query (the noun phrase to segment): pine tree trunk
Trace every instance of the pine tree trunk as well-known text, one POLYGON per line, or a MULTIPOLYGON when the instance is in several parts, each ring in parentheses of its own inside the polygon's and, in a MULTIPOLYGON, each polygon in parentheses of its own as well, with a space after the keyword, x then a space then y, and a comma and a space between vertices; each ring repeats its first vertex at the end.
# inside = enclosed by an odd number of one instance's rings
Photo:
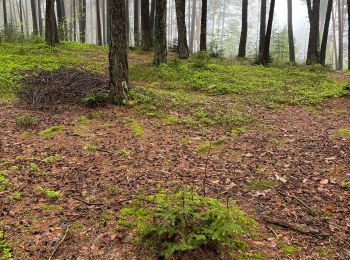
POLYGON ((134 40, 135 46, 136 48, 140 47, 140 40, 139 23, 139 8, 140 10, 139 1, 141 0, 134 0, 134 40))
POLYGON ((313 4, 311 6, 311 0, 307 0, 307 2, 309 17, 310 26, 309 39, 306 64, 310 65, 311 64, 319 62, 318 44, 319 42, 319 14, 320 0, 313 0, 313 4))
POLYGON ((348 27, 349 25, 348 30, 348 70, 350 70, 350 0, 347 0, 347 10, 348 14, 347 12, 348 18, 348 27))
POLYGON ((191 27, 191 29, 189 41, 189 48, 191 52, 194 52, 194 45, 196 24, 197 12, 197 1, 195 0, 193 0, 192 7, 191 27))
POLYGON ((39 35, 42 36, 43 34, 43 24, 42 9, 41 0, 38 0, 38 18, 39 24, 38 22, 39 28, 39 35))
POLYGON ((241 35, 240 40, 238 57, 245 57, 246 55, 246 45, 247 41, 248 25, 248 0, 242 0, 242 24, 241 35))
POLYGON ((201 22, 201 26, 200 43, 200 51, 206 51, 207 49, 207 0, 202 0, 202 7, 201 22))
POLYGON ((166 20, 167 0, 156 0, 155 28, 154 55, 154 61, 153 61, 155 65, 159 65, 167 62, 167 48, 166 27, 166 20))
POLYGON ((141 43, 143 51, 149 51, 151 47, 151 33, 150 24, 149 5, 149 0, 141 0, 141 15, 142 39, 142 43, 141 43))
POLYGON ((276 0, 271 0, 270 5, 269 17, 266 32, 264 45, 263 54, 262 64, 265 65, 267 65, 270 61, 270 45, 272 29, 274 15, 275 1, 276 0))
POLYGON ((101 9, 102 17, 102 24, 103 40, 103 44, 107 44, 106 29, 107 31, 106 24, 106 0, 103 0, 102 3, 102 11, 101 9))
POLYGON ((36 6, 36 1, 34 0, 32 0, 30 1, 31 5, 32 18, 33 30, 33 35, 36 36, 38 35, 38 25, 37 21, 36 6))
POLYGON ((56 20, 54 4, 54 0, 46 0, 46 10, 45 29, 45 38, 48 45, 53 46, 54 46, 59 43, 59 39, 58 34, 56 20))
POLYGON ((288 10, 288 33, 289 51, 289 55, 290 63, 295 64, 295 53, 294 40, 293 21, 293 11, 292 0, 287 0, 288 10))
POLYGON ((185 0, 175 0, 176 10, 177 25, 178 31, 178 48, 179 58, 183 59, 187 59, 189 56, 189 51, 187 41, 186 21, 185 20, 185 9, 186 5, 185 4, 185 0))
POLYGON ((65 10, 64 0, 56 0, 57 14, 58 21, 58 25, 60 30, 60 35, 59 35, 61 40, 67 40, 67 29, 68 31, 67 24, 65 10))
POLYGON ((126 22, 127 20, 126 29, 126 34, 127 46, 129 46, 129 42, 131 41, 130 38, 130 19, 129 14, 130 16, 129 11, 129 0, 125 0, 126 4, 125 12, 126 14, 126 22))
POLYGON ((4 27, 6 28, 8 27, 7 12, 6 4, 6 0, 3 0, 3 15, 4 27))
MULTIPOLYGON (((336 24, 335 17, 335 13, 333 10, 331 17, 332 15, 332 28, 333 44, 334 57, 335 63, 335 68, 339 67, 338 66, 338 58, 337 54, 338 55, 337 49, 336 32, 336 24)), ((334 7, 333 9, 335 9, 334 7)))
POLYGON ((154 45, 154 41, 155 25, 155 12, 156 4, 156 0, 151 0, 151 4, 150 21, 151 38, 151 47, 155 46, 154 45))
POLYGON ((325 65, 326 55, 327 45, 329 30, 329 28, 331 16, 333 4, 333 0, 328 0, 328 2, 325 20, 323 34, 321 46, 320 55, 320 63, 323 65, 325 65))
POLYGON ((115 97, 119 103, 125 100, 128 96, 128 55, 127 51, 126 28, 127 24, 126 15, 125 0, 109 0, 110 23, 108 26, 110 29, 110 34, 109 61, 109 73, 110 77, 109 82, 110 91, 111 95, 115 97))
POLYGON ((338 62, 338 70, 342 70, 343 68, 343 16, 342 9, 343 9, 341 0, 338 0, 338 39, 339 43, 338 62))
POLYGON ((102 45, 102 36, 101 23, 100 6, 100 0, 96 0, 96 22, 97 26, 96 30, 97 36, 96 34, 97 38, 97 42, 96 40, 97 45, 102 45))
POLYGON ((259 56, 262 57, 262 53, 264 48, 265 39, 266 31, 266 15, 267 1, 265 0, 261 0, 260 20, 260 25, 259 42, 259 56))
POLYGON ((86 0, 79 0, 79 23, 80 41, 81 43, 85 43, 86 41, 86 0))
POLYGON ((19 14, 20 24, 21 32, 23 35, 24 31, 23 16, 23 5, 22 0, 19 0, 19 14))

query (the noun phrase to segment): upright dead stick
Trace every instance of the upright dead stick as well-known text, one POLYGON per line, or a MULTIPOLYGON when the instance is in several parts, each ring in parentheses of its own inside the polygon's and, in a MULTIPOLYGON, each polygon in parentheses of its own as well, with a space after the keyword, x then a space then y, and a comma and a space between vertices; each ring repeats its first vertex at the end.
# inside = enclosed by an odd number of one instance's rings
POLYGON ((203 185, 202 190, 203 188, 203 194, 205 198, 206 195, 206 188, 205 190, 206 185, 207 173, 207 168, 209 160, 211 150, 212 146, 212 142, 210 142, 207 155, 206 159, 204 172, 203 185))
POLYGON ((63 243, 67 236, 69 229, 69 225, 66 229, 65 233, 61 240, 60 241, 57 245, 49 258, 49 260, 52 260, 53 259, 55 254, 62 243, 63 243))

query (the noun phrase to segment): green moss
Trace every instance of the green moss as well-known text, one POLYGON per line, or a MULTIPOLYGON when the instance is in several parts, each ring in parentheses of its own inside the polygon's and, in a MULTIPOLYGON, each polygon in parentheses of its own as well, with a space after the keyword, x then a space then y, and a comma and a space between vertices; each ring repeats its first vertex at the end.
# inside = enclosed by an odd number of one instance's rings
POLYGON ((343 189, 350 190, 350 181, 345 182, 347 181, 343 181, 342 183, 341 181, 340 187, 343 189))
POLYGON ((127 121, 129 124, 132 130, 137 137, 142 137, 144 136, 144 132, 143 128, 136 120, 129 118, 127 121))
POLYGON ((44 163, 51 164, 57 161, 60 157, 59 155, 55 154, 56 155, 52 155, 45 158, 43 160, 44 163))
POLYGON ((40 136, 44 138, 48 138, 53 136, 63 131, 64 130, 64 126, 53 126, 51 127, 46 129, 40 132, 40 136))
POLYGON ((0 258, 4 260, 11 259, 13 258, 12 251, 12 245, 5 240, 5 236, 3 231, 1 229, 0 232, 0 258))
POLYGON ((62 194, 62 193, 57 191, 51 190, 53 189, 39 187, 38 189, 39 193, 49 199, 58 199, 62 194))
POLYGON ((350 129, 345 129, 346 128, 342 129, 339 129, 337 133, 338 136, 346 138, 350 138, 350 129))
POLYGON ((1 191, 9 187, 10 185, 10 181, 7 177, 7 172, 5 171, 0 171, 0 191, 1 191))
POLYGON ((9 199, 15 201, 19 201, 23 198, 22 197, 20 192, 15 192, 8 196, 9 199))
POLYGON ((282 248, 283 252, 286 254, 293 254, 298 251, 297 250, 297 249, 291 245, 284 245, 282 248))
POLYGON ((276 181, 272 180, 264 179, 258 178, 260 179, 256 179, 248 183, 247 187, 250 189, 255 190, 266 190, 271 188, 275 186, 276 185, 276 181))
POLYGON ((204 155, 208 154, 209 150, 213 152, 214 151, 221 147, 225 142, 227 139, 227 137, 225 136, 223 136, 218 139, 214 141, 209 141, 202 144, 196 149, 196 154, 199 155, 204 155))

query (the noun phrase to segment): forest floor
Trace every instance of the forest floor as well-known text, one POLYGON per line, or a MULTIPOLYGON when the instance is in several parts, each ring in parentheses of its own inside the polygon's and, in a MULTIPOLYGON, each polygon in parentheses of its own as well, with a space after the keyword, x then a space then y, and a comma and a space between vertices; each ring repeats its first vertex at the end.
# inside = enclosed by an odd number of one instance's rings
MULTIPOLYGON (((120 233, 116 228, 117 213, 131 198, 141 192, 157 191, 159 187, 173 189, 187 185, 202 186, 207 155, 200 152, 209 142, 222 141, 210 154, 207 169, 207 190, 210 196, 221 199, 232 198, 240 208, 260 223, 258 237, 249 239, 249 249, 244 253, 245 259, 350 259, 350 99, 344 95, 342 87, 348 83, 348 75, 315 68, 271 67, 252 66, 246 62, 210 61, 207 66, 200 57, 188 62, 171 61, 169 65, 156 68, 151 67, 151 54, 132 52, 130 56, 132 100, 124 107, 108 106, 91 109, 76 105, 59 104, 47 109, 33 108, 16 100, 6 84, 18 82, 18 78, 9 76, 2 83, 3 99, 0 108, 0 230, 4 231, 0 239, 0 245, 10 248, 14 259, 39 259, 52 257, 63 259, 147 259, 130 240, 127 233, 120 233), (28 128, 23 127, 23 115, 29 115, 37 121, 28 128), (287 222, 290 226, 285 228, 267 223, 267 218, 287 222)), ((37 68, 54 69, 66 64, 65 59, 72 58, 76 64, 101 73, 106 72, 107 54, 105 49, 70 45, 61 47, 48 58, 47 49, 22 45, 0 53, 0 63, 11 59, 15 65, 3 70, 3 75, 16 75, 15 71, 37 68), (91 62, 76 59, 81 56, 91 62), (46 59, 50 67, 45 66, 46 59)), ((197 255, 201 259, 213 259, 212 255, 197 255)))

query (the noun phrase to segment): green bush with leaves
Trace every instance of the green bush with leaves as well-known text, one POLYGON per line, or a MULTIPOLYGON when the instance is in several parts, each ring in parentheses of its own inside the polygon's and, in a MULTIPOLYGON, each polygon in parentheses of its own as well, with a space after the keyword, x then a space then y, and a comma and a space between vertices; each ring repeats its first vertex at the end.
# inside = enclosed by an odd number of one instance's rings
POLYGON ((242 241, 244 235, 254 235, 256 228, 256 222, 252 219, 246 216, 238 207, 227 202, 226 205, 215 199, 201 196, 196 192, 191 192, 184 190, 174 193, 163 191, 155 195, 135 199, 130 207, 124 208, 120 211, 118 223, 119 227, 137 231, 135 242, 141 243, 148 248, 153 249, 156 254, 163 257, 168 258, 172 256, 176 253, 195 250, 204 247, 210 248, 217 251, 224 249, 220 252, 227 252, 236 248, 238 244, 236 241, 242 241))
POLYGON ((12 255, 11 250, 12 252, 12 248, 11 244, 7 243, 5 239, 5 237, 3 231, 0 230, 0 259, 12 259, 12 255))

